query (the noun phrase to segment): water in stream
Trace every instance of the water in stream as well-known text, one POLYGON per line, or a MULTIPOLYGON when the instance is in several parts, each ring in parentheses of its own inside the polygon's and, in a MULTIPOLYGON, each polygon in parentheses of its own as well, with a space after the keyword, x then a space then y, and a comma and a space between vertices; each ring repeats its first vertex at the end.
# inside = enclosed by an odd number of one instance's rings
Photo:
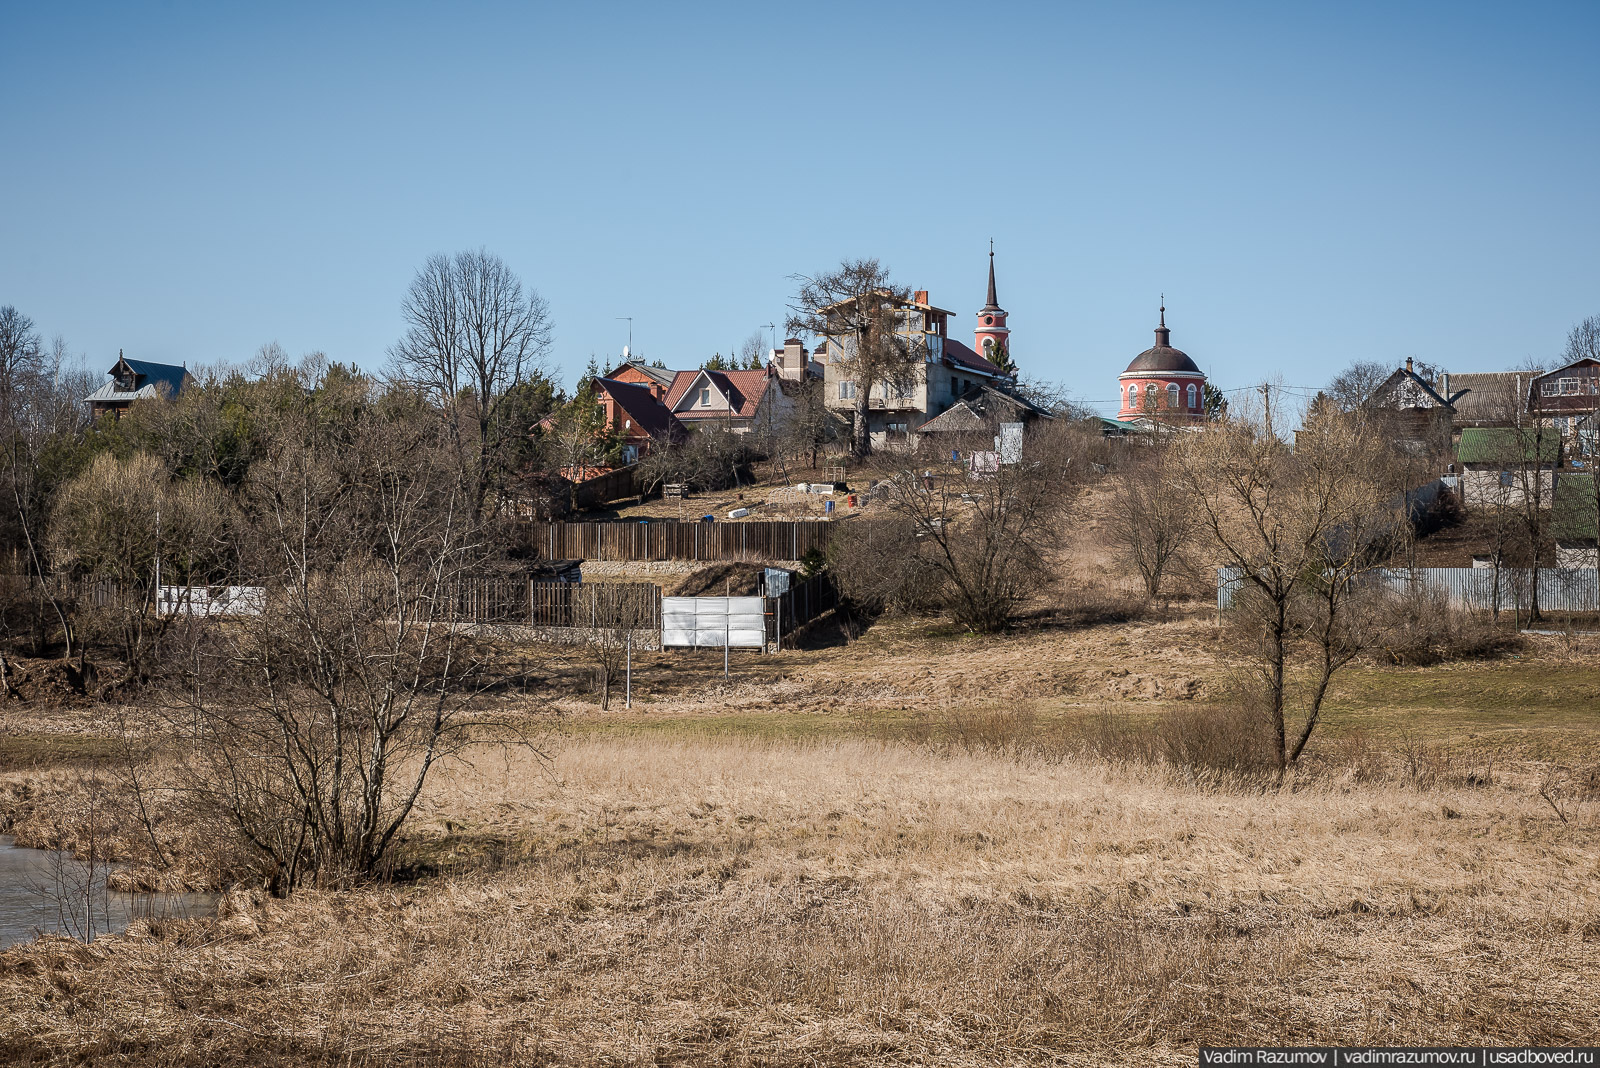
POLYGON ((42 933, 60 933, 84 939, 124 930, 135 917, 179 918, 208 915, 215 906, 215 894, 133 893, 107 889, 106 877, 115 866, 99 863, 92 872, 87 864, 64 853, 16 846, 11 838, 0 835, 0 949, 33 939, 42 933))

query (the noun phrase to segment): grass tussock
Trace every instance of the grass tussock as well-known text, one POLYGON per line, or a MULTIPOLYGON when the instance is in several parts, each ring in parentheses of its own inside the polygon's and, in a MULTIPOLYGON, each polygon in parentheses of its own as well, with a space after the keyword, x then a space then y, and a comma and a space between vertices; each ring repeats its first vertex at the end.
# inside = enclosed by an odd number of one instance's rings
POLYGON ((1598 1026, 1589 977, 1600 963, 1600 910, 1592 889, 1600 854, 1596 803, 1570 795, 1566 819, 1508 775, 1479 787, 1318 780, 1291 791, 1220 791, 1189 784, 1159 767, 1027 750, 1018 720, 951 725, 942 747, 872 739, 784 740, 575 737, 548 769, 512 750, 449 766, 430 790, 406 854, 443 874, 413 883, 293 896, 231 895, 217 920, 161 923, 86 946, 54 940, 0 954, 0 1060, 23 1063, 308 1064, 795 1064, 1192 1063, 1195 1043, 1556 1044, 1586 1041, 1598 1026))

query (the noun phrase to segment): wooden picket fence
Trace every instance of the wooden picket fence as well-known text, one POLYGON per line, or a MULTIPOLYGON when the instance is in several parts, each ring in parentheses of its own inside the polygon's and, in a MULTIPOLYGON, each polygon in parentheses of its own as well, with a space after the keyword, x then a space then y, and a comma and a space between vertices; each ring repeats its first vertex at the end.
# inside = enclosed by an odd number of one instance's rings
POLYGON ((659 631, 661 619, 661 587, 651 583, 539 583, 529 586, 531 605, 528 621, 532 626, 595 629, 622 627, 638 630, 659 631))
POLYGON ((519 578, 466 576, 451 585, 448 592, 449 617, 453 622, 466 623, 590 629, 623 626, 639 629, 658 629, 660 620, 660 588, 652 583, 595 583, 537 582, 519 578))
POLYGON ((674 561, 801 560, 811 550, 826 551, 835 524, 823 521, 686 522, 675 520, 636 521, 538 522, 532 524, 531 543, 544 558, 607 561, 674 561))

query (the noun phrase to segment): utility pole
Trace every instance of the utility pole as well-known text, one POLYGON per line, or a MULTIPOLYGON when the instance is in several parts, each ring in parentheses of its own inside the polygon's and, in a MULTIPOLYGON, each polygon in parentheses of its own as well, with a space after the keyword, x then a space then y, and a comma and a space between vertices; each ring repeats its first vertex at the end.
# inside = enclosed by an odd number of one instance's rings
POLYGON ((1270 384, 1266 383, 1262 383, 1260 387, 1264 402, 1264 409, 1266 428, 1269 438, 1275 437, 1271 417, 1270 384))

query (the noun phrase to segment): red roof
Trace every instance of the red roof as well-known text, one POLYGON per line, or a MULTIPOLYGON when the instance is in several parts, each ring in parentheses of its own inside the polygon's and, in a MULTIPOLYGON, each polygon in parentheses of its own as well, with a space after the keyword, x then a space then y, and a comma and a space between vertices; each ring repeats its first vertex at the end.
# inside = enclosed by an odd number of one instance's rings
POLYGON ((956 365, 990 375, 1001 375, 1000 368, 967 346, 952 338, 945 338, 942 346, 945 357, 956 365))
POLYGON ((676 414, 685 419, 734 418, 753 418, 774 378, 767 369, 732 371, 703 369, 677 372, 664 400, 668 409, 674 409, 696 380, 704 373, 718 390, 728 397, 732 412, 720 409, 708 410, 687 410, 676 414))
POLYGON ((606 379, 595 379, 596 388, 611 396, 617 409, 631 419, 635 427, 652 437, 668 440, 679 440, 687 431, 666 405, 656 398, 649 387, 640 384, 606 379))

